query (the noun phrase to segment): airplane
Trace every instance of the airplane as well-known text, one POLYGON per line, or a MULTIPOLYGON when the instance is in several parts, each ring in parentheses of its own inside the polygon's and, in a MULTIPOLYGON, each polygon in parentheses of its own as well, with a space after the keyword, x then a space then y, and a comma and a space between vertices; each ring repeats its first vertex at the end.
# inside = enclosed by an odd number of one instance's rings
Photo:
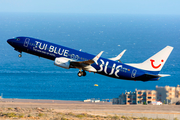
POLYGON ((16 51, 20 52, 19 57, 22 57, 22 52, 24 52, 41 57, 49 59, 54 61, 54 65, 67 69, 74 68, 80 69, 77 75, 80 77, 82 76, 86 76, 86 71, 92 72, 119 79, 129 80, 140 81, 156 81, 160 79, 160 77, 161 77, 171 76, 167 74, 159 74, 162 68, 173 49, 173 47, 169 46, 167 46, 163 49, 145 61, 141 63, 136 63, 126 64, 121 62, 120 59, 126 50, 122 52, 116 57, 107 59, 102 57, 101 56, 104 51, 102 51, 98 54, 96 56, 88 53, 83 52, 80 50, 76 50, 66 47, 45 41, 29 37, 15 37, 17 38, 8 39, 7 41, 16 51))

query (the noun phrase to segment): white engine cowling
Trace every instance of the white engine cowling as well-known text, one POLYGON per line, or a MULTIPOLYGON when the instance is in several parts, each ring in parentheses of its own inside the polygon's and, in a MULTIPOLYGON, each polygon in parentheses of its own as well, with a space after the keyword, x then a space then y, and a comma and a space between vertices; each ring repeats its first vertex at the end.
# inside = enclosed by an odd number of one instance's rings
POLYGON ((70 64, 70 60, 68 58, 60 57, 58 58, 56 58, 54 64, 57 66, 67 69, 69 69, 70 64))

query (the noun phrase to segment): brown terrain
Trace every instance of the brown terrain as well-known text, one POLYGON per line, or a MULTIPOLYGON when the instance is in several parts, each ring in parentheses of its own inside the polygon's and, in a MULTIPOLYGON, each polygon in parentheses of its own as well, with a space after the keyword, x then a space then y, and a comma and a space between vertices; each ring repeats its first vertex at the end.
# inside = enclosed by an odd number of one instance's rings
POLYGON ((114 119, 149 119, 153 118, 160 119, 176 119, 176 120, 180 118, 180 106, 178 105, 112 105, 112 103, 104 102, 94 103, 88 102, 90 103, 85 103, 81 101, 74 101, 52 100, 41 100, 21 99, 1 99, 0 102, 0 119, 25 119, 29 120, 33 119, 50 120, 67 120, 67 119, 71 120, 90 119, 90 120, 97 119, 107 120, 114 119))

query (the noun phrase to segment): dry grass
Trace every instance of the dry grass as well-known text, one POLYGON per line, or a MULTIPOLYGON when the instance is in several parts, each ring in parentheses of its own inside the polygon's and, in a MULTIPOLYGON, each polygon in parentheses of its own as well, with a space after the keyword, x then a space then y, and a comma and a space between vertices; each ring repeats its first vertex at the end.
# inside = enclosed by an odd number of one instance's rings
MULTIPOLYGON (((25 120, 23 119, 30 120, 35 120, 33 119, 40 120, 166 120, 164 119, 154 119, 143 117, 144 118, 131 117, 115 115, 113 116, 107 115, 103 116, 97 115, 93 115, 85 113, 77 114, 78 113, 67 112, 69 113, 61 112, 57 112, 53 109, 41 108, 38 107, 34 108, 22 108, 18 107, 12 108, 7 108, 3 107, 5 108, 0 108, 0 119, 12 119, 25 120)), ((178 120, 177 118, 176 120, 178 120)))

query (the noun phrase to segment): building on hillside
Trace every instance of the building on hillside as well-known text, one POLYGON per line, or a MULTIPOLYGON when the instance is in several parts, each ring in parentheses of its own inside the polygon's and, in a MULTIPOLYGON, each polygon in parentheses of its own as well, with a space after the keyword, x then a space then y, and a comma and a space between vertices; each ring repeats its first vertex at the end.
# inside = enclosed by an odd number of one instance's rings
POLYGON ((142 104, 146 103, 144 104, 149 104, 154 101, 156 101, 156 91, 154 90, 137 90, 136 88, 135 92, 125 92, 125 94, 123 93, 117 98, 113 98, 113 104, 128 104, 126 105, 133 104, 142 104))
POLYGON ((157 100, 167 104, 170 103, 175 103, 179 101, 180 101, 180 87, 178 84, 176 87, 172 87, 168 86, 162 87, 156 86, 157 96, 157 100))

